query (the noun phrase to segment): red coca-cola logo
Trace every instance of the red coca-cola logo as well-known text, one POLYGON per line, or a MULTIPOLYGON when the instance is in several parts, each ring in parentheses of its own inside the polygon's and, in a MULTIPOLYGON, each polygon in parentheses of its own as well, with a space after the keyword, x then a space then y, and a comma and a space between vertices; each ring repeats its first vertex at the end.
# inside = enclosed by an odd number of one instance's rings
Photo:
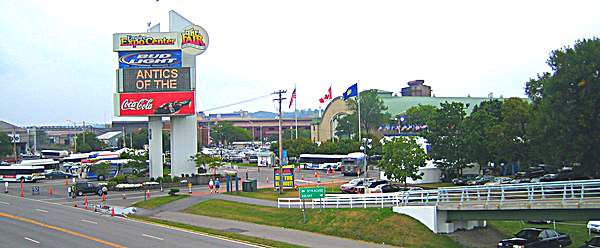
POLYGON ((131 101, 128 99, 126 99, 122 101, 121 106, 121 110, 152 110, 153 106, 152 101, 153 103, 154 99, 141 99, 137 101, 131 101))

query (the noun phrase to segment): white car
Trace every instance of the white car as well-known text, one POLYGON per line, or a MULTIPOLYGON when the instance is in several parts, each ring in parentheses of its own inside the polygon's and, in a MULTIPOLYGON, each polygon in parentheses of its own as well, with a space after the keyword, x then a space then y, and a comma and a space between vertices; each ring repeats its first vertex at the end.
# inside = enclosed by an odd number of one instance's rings
POLYGON ((587 227, 591 233, 592 232, 600 233, 600 220, 590 220, 587 225, 587 227))

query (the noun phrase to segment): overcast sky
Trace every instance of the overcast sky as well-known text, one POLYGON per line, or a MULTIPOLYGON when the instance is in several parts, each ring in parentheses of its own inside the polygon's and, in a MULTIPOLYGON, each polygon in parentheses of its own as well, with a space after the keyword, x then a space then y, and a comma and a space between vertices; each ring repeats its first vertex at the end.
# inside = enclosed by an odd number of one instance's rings
POLYGON ((333 97, 339 96, 352 84, 359 82, 359 90, 376 89, 398 92, 412 80, 423 79, 436 96, 455 97, 486 97, 491 91, 495 97, 525 97, 524 86, 528 80, 549 69, 546 62, 552 50, 572 45, 578 40, 597 36, 599 28, 600 1, 303 1, 174 1, 170 0, 102 1, 32 1, 0 0, 0 78, 2 93, 0 100, 0 120, 21 126, 42 125, 72 125, 71 120, 78 123, 106 123, 116 119, 113 115, 112 97, 115 92, 115 71, 118 66, 116 53, 112 51, 112 33, 146 32, 148 22, 161 24, 161 32, 168 32, 168 11, 173 10, 207 31, 211 41, 205 53, 197 57, 197 111, 219 108, 207 113, 223 113, 237 111, 274 111, 273 96, 224 108, 219 107, 266 95, 278 90, 287 90, 284 111, 294 111, 287 107, 291 93, 297 87, 297 109, 326 108, 318 102, 332 85, 333 97))

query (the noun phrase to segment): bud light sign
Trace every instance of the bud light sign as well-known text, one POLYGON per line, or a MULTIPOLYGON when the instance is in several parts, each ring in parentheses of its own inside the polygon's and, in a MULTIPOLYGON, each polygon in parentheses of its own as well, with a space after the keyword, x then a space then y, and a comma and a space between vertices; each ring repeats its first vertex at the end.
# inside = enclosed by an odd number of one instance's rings
POLYGON ((118 116, 154 116, 177 115, 191 115, 195 113, 195 92, 191 91, 192 92, 171 92, 149 93, 129 93, 115 94, 115 114, 118 116))
POLYGON ((175 50, 171 51, 157 51, 129 52, 119 52, 119 68, 138 68, 161 67, 181 67, 182 59, 180 50, 175 50))

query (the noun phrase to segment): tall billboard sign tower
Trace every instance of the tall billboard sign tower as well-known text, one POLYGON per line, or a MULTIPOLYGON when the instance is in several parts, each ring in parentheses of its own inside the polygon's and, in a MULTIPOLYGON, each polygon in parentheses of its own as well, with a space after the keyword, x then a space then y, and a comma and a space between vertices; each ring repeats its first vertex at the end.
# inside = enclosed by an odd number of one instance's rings
POLYGON ((114 111, 116 116, 148 116, 149 140, 150 176, 156 178, 163 176, 162 141, 162 117, 170 117, 171 129, 171 175, 176 176, 197 173, 196 165, 188 159, 197 153, 197 119, 195 107, 195 91, 196 87, 195 72, 195 57, 205 51, 208 45, 208 35, 202 27, 195 25, 179 15, 174 11, 169 11, 170 32, 159 32, 160 25, 151 28, 152 32, 140 33, 119 33, 113 35, 113 51, 118 53, 118 61, 119 67, 116 73, 116 92, 114 96, 114 111))

